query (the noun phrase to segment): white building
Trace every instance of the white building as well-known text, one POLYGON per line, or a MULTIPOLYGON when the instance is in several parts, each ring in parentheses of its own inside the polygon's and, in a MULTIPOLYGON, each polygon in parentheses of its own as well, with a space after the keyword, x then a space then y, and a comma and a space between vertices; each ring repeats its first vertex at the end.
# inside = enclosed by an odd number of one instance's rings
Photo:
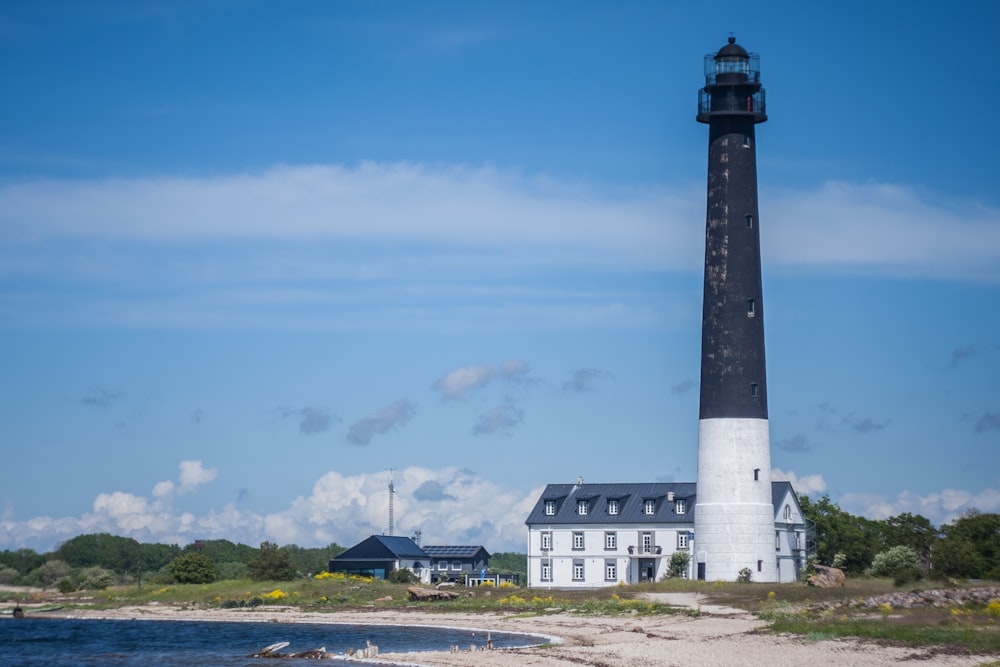
MULTIPOLYGON (((699 573, 694 518, 697 486, 693 483, 582 484, 582 480, 577 484, 549 484, 528 516, 528 586, 542 588, 589 588, 662 579, 668 572, 671 556, 679 550, 691 555, 685 578, 696 578, 699 573)), ((807 542, 805 521, 795 493, 788 482, 773 482, 772 489, 775 523, 774 560, 768 565, 779 572, 780 581, 795 581, 805 564, 807 542)))

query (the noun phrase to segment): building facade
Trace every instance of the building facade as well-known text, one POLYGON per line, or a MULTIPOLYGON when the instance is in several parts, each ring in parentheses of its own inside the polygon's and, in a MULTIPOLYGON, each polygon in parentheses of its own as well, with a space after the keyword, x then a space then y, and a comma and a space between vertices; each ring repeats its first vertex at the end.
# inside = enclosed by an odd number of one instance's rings
MULTIPOLYGON (((696 485, 692 483, 585 484, 581 481, 576 484, 549 484, 528 516, 527 574, 529 588, 590 588, 658 580, 667 576, 672 556, 679 551, 688 554, 688 566, 680 575, 692 579, 698 575, 696 556, 698 548, 695 529, 696 485)), ((774 482, 772 486, 772 551, 776 562, 781 563, 781 581, 795 581, 805 564, 807 543, 806 527, 796 495, 788 482, 774 482)))

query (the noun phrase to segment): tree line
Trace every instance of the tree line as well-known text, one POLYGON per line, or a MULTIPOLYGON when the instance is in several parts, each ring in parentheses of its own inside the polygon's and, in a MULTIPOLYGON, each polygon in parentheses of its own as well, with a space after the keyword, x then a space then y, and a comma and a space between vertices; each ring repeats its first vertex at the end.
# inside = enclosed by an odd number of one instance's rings
POLYGON ((313 575, 326 570, 330 559, 346 549, 335 543, 319 548, 304 548, 294 545, 280 546, 266 541, 257 548, 224 540, 200 540, 184 546, 141 543, 132 538, 101 533, 77 536, 63 543, 53 552, 40 554, 30 549, 0 551, 0 584, 56 587, 65 592, 82 589, 101 589, 112 585, 154 583, 204 583, 225 579, 286 580, 313 575))
POLYGON ((892 574, 895 568, 909 569, 905 574, 915 578, 924 575, 944 577, 1000 580, 1000 514, 969 510, 952 522, 937 528, 926 518, 918 514, 904 513, 879 521, 851 515, 825 496, 816 501, 801 495, 800 502, 806 518, 815 524, 815 560, 822 564, 839 566, 847 573, 892 574), (898 558, 904 559, 885 572, 883 567, 890 551, 898 558))

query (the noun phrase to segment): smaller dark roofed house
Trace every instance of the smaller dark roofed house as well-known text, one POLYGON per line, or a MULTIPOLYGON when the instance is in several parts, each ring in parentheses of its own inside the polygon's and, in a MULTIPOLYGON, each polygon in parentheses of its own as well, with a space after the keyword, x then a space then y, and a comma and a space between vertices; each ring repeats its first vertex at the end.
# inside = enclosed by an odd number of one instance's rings
POLYGON ((422 548, 430 558, 432 571, 431 576, 432 582, 462 579, 469 574, 478 575, 483 571, 488 569, 490 554, 483 546, 459 545, 429 545, 422 548))
POLYGON ((409 537, 373 535, 338 555, 329 561, 329 571, 368 576, 384 579, 393 571, 401 569, 409 569, 424 583, 429 583, 431 559, 428 554, 409 537))

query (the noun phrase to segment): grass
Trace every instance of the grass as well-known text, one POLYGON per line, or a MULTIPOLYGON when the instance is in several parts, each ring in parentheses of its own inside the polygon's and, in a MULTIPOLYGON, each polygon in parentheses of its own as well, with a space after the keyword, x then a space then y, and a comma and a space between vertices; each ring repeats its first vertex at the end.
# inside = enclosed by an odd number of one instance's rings
POLYGON ((850 608, 830 604, 910 589, 942 587, 932 583, 896 588, 889 579, 850 578, 842 589, 818 589, 799 584, 710 583, 680 580, 597 589, 556 591, 514 588, 452 589, 463 594, 459 599, 443 602, 409 602, 405 585, 380 581, 304 579, 289 582, 225 581, 202 585, 150 585, 112 588, 64 595, 52 591, 21 598, 22 602, 54 603, 70 607, 104 608, 155 603, 183 607, 212 608, 242 605, 264 610, 275 605, 294 606, 305 611, 338 611, 356 609, 417 609, 426 611, 484 613, 503 612, 527 617, 562 612, 603 616, 680 614, 697 615, 698 611, 645 600, 643 593, 682 592, 699 594, 706 603, 742 608, 770 622, 770 631, 802 635, 808 642, 847 637, 917 646, 935 646, 946 652, 1000 653, 1000 617, 994 605, 903 610, 850 608))

